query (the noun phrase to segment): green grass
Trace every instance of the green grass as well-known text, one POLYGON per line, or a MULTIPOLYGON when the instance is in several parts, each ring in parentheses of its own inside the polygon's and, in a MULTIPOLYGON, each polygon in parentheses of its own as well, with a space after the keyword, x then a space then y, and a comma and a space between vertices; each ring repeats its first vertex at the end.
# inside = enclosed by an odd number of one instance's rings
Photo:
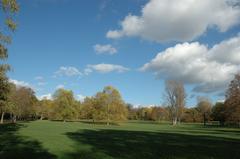
POLYGON ((65 159, 240 159, 240 129, 231 128, 209 127, 204 127, 199 124, 184 124, 174 127, 168 124, 164 123, 135 122, 123 123, 120 126, 114 125, 109 126, 105 125, 96 125, 78 122, 64 122, 37 121, 13 125, 0 125, 0 159, 25 159, 29 158, 40 159, 54 159, 58 158, 65 159))

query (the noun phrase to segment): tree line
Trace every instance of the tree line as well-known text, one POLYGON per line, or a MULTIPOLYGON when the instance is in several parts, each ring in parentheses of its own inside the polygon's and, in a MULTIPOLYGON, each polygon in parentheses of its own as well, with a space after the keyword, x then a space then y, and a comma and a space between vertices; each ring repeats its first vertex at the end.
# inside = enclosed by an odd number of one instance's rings
POLYGON ((34 91, 30 88, 21 86, 17 86, 13 83, 9 83, 10 90, 8 93, 6 102, 1 107, 1 123, 3 122, 4 116, 14 122, 18 120, 30 120, 41 119, 57 120, 68 121, 85 120, 100 121, 104 121, 108 124, 111 122, 122 121, 127 119, 128 111, 126 105, 117 89, 111 86, 106 86, 102 91, 98 92, 94 96, 90 97, 86 97, 83 102, 76 100, 72 91, 70 90, 60 89, 56 90, 51 99, 46 99, 39 100, 35 95, 34 91))
POLYGON ((107 86, 101 91, 97 92, 94 96, 85 98, 82 102, 75 99, 72 90, 60 89, 56 90, 51 99, 46 99, 39 100, 35 95, 34 91, 30 88, 18 86, 12 83, 7 82, 5 85, 9 87, 9 91, 6 95, 6 101, 1 106, 1 121, 2 123, 4 118, 14 122, 21 120, 29 120, 46 119, 50 120, 73 121, 85 120, 95 122, 104 122, 108 124, 115 122, 130 120, 140 120, 163 121, 171 121, 173 125, 183 122, 201 122, 205 125, 209 122, 218 121, 220 125, 236 125, 240 126, 240 74, 237 74, 233 80, 232 80, 226 93, 226 98, 225 102, 218 102, 213 105, 207 97, 198 97, 198 101, 195 107, 185 107, 186 99, 186 95, 183 83, 171 80, 165 82, 165 106, 141 107, 135 107, 132 105, 124 102, 119 91, 115 88, 111 86, 107 86))

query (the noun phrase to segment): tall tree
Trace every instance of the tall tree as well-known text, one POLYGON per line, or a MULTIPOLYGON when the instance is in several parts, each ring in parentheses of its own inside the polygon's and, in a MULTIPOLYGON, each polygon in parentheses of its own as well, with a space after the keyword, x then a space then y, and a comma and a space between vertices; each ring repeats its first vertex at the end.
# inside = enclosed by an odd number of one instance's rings
POLYGON ((201 115, 202 116, 202 120, 204 124, 205 126, 207 122, 208 121, 210 120, 211 110, 212 105, 209 99, 205 97, 198 97, 198 100, 197 109, 201 115))
POLYGON ((82 105, 81 109, 80 110, 80 118, 83 119, 93 119, 92 115, 93 113, 92 114, 93 110, 92 112, 93 108, 93 102, 92 102, 93 100, 92 99, 94 98, 86 97, 83 102, 82 105))
POLYGON ((109 125, 110 120, 118 121, 119 120, 125 120, 127 116, 127 108, 121 96, 119 91, 115 88, 111 86, 106 86, 103 91, 103 93, 106 97, 106 102, 107 110, 106 108, 107 114, 107 124, 109 125))
POLYGON ((74 107, 75 101, 74 97, 73 92, 68 90, 62 89, 57 89, 53 96, 54 102, 55 117, 56 119, 65 121, 68 120, 73 119, 75 111, 74 107))
POLYGON ((95 96, 94 99, 93 118, 97 120, 104 120, 108 123, 106 124, 109 125, 111 121, 116 121, 125 120, 127 117, 127 108, 118 90, 115 88, 111 86, 106 86, 103 90, 102 92, 98 92, 95 96))
POLYGON ((4 115, 7 108, 6 109, 8 97, 10 87, 9 89, 9 87, 8 78, 6 76, 4 71, 0 71, 0 93, 1 91, 0 96, 0 103, 1 119, 1 123, 3 123, 4 115))
POLYGON ((234 123, 239 125, 240 127, 240 74, 236 74, 234 78, 230 83, 228 89, 226 93, 226 99, 224 104, 226 108, 226 113, 225 111, 226 116, 226 120, 230 122, 234 122, 234 123))
POLYGON ((166 103, 169 107, 170 112, 170 116, 172 120, 172 124, 175 125, 179 122, 181 121, 181 117, 182 117, 185 104, 186 96, 186 95, 183 83, 179 81, 169 80, 167 80, 165 84, 165 95, 166 103))
MULTIPOLYGON (((11 37, 8 35, 6 35, 7 33, 3 31, 6 26, 10 31, 15 31, 17 25, 16 24, 13 19, 15 14, 18 12, 19 8, 18 4, 17 4, 16 0, 1 0, 0 3, 0 10, 3 14, 5 17, 5 25, 1 26, 0 27, 0 60, 6 60, 8 56, 8 52, 6 46, 7 44, 11 43, 11 37)), ((6 71, 10 70, 10 66, 6 64, 0 64, 0 85, 1 83, 0 90, 1 94, 0 95, 0 99, 1 119, 1 123, 3 123, 3 120, 5 111, 7 104, 7 95, 9 92, 9 86, 7 86, 7 82, 6 71)))
POLYGON ((36 113, 39 118, 40 116, 40 120, 46 119, 44 118, 50 119, 52 114, 53 114, 53 101, 45 98, 43 99, 37 103, 36 108, 36 113))
POLYGON ((214 121, 218 121, 221 123, 219 124, 223 126, 226 120, 225 113, 225 107, 224 103, 218 102, 213 106, 211 116, 212 117, 214 121))
POLYGON ((9 113, 11 113, 13 116, 15 122, 16 120, 17 119, 26 119, 34 117, 36 114, 36 105, 38 101, 35 95, 35 93, 31 88, 25 87, 17 87, 12 84, 11 85, 11 91, 9 97, 9 103, 11 107, 10 106, 9 113))

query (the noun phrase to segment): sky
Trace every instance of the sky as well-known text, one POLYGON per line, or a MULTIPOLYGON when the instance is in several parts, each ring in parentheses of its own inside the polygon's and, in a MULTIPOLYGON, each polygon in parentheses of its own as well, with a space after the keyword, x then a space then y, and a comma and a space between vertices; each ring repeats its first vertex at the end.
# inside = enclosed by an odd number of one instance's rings
POLYGON ((187 107, 196 105, 197 96, 206 96, 214 102, 224 99, 224 93, 228 84, 240 68, 240 4, 238 0, 152 0, 36 0, 19 0, 20 11, 16 17, 18 24, 18 29, 13 35, 13 41, 9 48, 9 57, 8 62, 14 69, 7 74, 13 83, 33 88, 38 98, 49 97, 59 88, 71 89, 77 98, 82 100, 85 96, 93 96, 107 85, 111 85, 117 88, 125 101, 134 105, 162 105, 164 101, 165 80, 179 80, 185 84, 187 95, 187 107))

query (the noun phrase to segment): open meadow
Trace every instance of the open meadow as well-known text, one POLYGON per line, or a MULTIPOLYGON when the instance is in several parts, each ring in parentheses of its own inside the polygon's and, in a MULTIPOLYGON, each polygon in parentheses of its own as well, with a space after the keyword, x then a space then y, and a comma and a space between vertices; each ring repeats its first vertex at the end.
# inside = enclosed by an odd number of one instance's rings
POLYGON ((66 159, 159 159, 228 159, 238 159, 240 155, 240 129, 236 128, 206 127, 199 124, 184 124, 177 126, 173 126, 166 123, 134 122, 123 123, 119 125, 101 125, 79 122, 64 122, 42 121, 35 121, 16 124, 10 124, 0 125, 0 159, 23 159, 27 158, 42 159, 53 159, 57 158, 66 159))
POLYGON ((240 0, 0 0, 0 159, 240 159, 240 0))

